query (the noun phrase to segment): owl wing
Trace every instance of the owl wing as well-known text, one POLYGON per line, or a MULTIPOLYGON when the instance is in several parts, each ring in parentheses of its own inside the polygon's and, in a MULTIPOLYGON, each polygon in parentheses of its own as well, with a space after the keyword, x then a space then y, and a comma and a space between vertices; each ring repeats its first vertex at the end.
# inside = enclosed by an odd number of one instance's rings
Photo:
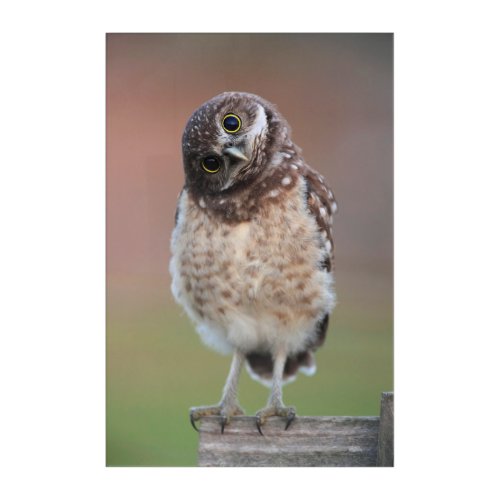
POLYGON ((307 206, 311 214, 314 216, 320 232, 324 237, 323 241, 328 256, 322 264, 328 271, 332 270, 334 258, 333 218, 334 213, 337 211, 337 204, 332 189, 327 186, 324 177, 309 167, 305 166, 302 174, 306 182, 306 188, 307 206))

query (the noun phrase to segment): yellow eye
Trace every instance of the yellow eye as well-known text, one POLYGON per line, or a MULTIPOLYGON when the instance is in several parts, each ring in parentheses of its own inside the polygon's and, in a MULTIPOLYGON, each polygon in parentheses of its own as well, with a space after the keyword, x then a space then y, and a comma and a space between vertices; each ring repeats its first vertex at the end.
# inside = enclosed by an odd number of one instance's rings
POLYGON ((222 126, 225 131, 229 133, 233 134, 239 131, 241 128, 242 123, 240 118, 237 115, 230 113, 225 115, 222 122, 222 126))
POLYGON ((205 158, 204 158, 201 163, 203 169, 207 172, 212 174, 218 172, 220 168, 220 160, 215 156, 209 156, 205 158))

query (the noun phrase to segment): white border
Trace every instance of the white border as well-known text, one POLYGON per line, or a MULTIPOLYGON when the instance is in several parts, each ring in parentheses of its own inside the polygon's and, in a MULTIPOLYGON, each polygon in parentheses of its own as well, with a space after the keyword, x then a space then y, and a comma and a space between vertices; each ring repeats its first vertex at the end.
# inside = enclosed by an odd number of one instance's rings
POLYGON ((235 497, 243 499, 279 495, 295 498, 317 495, 345 498, 412 498, 489 497, 494 486, 499 435, 497 428, 499 242, 498 238, 499 132, 498 16, 493 12, 493 2, 329 2, 309 1, 306 6, 257 1, 219 5, 212 2, 114 2, 75 5, 60 1, 12 3, 2 13, 1 146, 2 281, 1 370, 3 408, 1 419, 2 497, 7 498, 92 498, 235 497), (211 31, 395 31, 396 60, 396 469, 213 470, 164 468, 106 469, 104 463, 104 43, 106 31, 211 31))

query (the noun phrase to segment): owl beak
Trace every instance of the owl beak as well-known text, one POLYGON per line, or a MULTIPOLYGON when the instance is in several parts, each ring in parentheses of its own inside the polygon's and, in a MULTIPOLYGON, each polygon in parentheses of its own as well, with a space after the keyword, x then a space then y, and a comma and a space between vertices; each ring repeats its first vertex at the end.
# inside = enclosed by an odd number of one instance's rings
POLYGON ((244 155, 242 151, 236 147, 231 147, 223 150, 223 153, 230 156, 231 157, 238 160, 248 161, 248 158, 244 155))

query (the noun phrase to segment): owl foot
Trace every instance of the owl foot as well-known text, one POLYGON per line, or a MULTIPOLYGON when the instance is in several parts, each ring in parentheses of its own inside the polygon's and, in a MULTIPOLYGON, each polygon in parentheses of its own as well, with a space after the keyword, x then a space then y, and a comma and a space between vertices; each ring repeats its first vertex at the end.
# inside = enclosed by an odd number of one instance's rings
POLYGON ((220 416, 221 429, 221 433, 224 433, 224 428, 229 423, 231 416, 241 415, 245 415, 243 410, 238 404, 230 405, 218 404, 220 405, 210 406, 192 407, 190 410, 190 420, 191 424, 196 431, 199 432, 199 430, 194 423, 203 417, 216 415, 220 416))
POLYGON ((287 430, 294 419, 296 415, 296 411, 294 407, 276 406, 269 406, 261 410, 256 413, 256 425, 258 430, 261 435, 263 435, 261 427, 264 424, 268 417, 277 416, 286 417, 287 421, 286 420, 285 430, 287 430))

